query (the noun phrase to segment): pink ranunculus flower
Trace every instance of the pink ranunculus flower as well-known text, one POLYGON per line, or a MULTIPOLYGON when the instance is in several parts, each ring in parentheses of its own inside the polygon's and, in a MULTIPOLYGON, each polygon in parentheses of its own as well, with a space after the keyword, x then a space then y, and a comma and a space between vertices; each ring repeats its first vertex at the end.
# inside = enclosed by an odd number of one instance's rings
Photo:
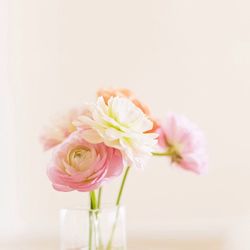
POLYGON ((167 115, 166 119, 162 121, 158 130, 159 136, 159 144, 164 151, 161 155, 166 155, 171 158, 171 162, 180 167, 186 170, 192 171, 198 174, 202 174, 206 173, 207 169, 207 157, 206 153, 205 140, 204 136, 202 132, 196 125, 189 121, 186 117, 171 113, 167 115))
POLYGON ((116 149, 108 147, 103 143, 93 144, 86 142, 81 135, 82 131, 79 130, 74 132, 61 144, 56 147, 50 164, 48 168, 48 176, 56 190, 65 192, 75 190, 83 192, 89 192, 101 186, 105 182, 112 178, 121 174, 123 169, 121 152, 116 149))
POLYGON ((61 116, 55 117, 57 118, 53 121, 51 126, 45 128, 41 136, 40 137, 40 141, 43 146, 44 150, 48 150, 56 146, 61 143, 72 133, 77 130, 77 129, 72 122, 82 115, 87 115, 88 111, 87 107, 83 107, 81 108, 74 108, 70 110, 65 114, 61 116))

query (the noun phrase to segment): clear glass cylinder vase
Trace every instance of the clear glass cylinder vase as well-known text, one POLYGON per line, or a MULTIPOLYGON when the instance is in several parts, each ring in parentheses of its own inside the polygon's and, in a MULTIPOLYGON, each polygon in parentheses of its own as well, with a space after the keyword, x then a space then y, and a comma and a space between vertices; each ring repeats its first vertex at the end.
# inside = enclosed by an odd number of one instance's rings
POLYGON ((125 214, 125 208, 121 206, 116 206, 112 207, 105 207, 101 209, 96 209, 96 210, 80 208, 68 209, 62 209, 60 213, 60 249, 63 250, 126 250, 126 237, 125 214))

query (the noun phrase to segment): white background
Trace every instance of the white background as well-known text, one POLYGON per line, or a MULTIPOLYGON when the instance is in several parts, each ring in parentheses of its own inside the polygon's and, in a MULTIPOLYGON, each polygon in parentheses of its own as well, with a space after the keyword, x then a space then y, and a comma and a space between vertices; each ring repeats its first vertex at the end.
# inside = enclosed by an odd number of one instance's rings
MULTIPOLYGON (((149 105, 156 115, 163 116, 168 111, 175 111, 186 115, 197 123, 204 131, 208 140, 209 159, 209 175, 202 177, 173 169, 165 159, 151 160, 145 170, 132 172, 127 184, 124 202, 128 209, 128 227, 131 232, 144 232, 178 230, 201 232, 216 232, 228 227, 233 221, 242 220, 250 214, 249 188, 250 170, 249 156, 250 126, 249 110, 250 104, 250 2, 242 0, 212 0, 208 1, 194 0, 151 0, 104 1, 66 0, 13 0, 0 2, 1 54, 1 110, 1 135, 0 142, 1 152, 0 199, 0 240, 39 237, 43 238, 56 237, 58 228, 58 210, 62 207, 86 203, 85 194, 76 192, 68 193, 58 193, 52 189, 46 175, 46 166, 49 156, 43 153, 38 141, 40 131, 53 115, 77 104, 94 100, 96 90, 101 87, 126 87, 134 90, 139 98, 149 105)), ((110 201, 115 198, 117 182, 110 187, 106 199, 110 201)))

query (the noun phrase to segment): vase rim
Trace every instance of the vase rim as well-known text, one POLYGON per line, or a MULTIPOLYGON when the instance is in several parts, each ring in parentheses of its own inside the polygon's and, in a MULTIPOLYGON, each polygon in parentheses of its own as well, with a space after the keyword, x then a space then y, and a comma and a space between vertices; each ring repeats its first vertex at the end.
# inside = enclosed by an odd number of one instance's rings
POLYGON ((83 211, 88 212, 92 211, 90 212, 103 211, 110 211, 118 209, 116 208, 123 209, 126 207, 123 205, 115 205, 111 203, 105 203, 100 207, 102 208, 94 209, 90 209, 89 206, 85 205, 87 206, 79 206, 65 207, 60 209, 61 212, 70 211, 83 211))

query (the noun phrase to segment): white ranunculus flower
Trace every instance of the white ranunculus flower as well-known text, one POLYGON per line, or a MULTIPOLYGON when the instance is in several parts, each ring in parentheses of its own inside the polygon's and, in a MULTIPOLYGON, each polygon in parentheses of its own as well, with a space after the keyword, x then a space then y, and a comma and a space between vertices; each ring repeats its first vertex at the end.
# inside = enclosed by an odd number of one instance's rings
POLYGON ((123 156, 124 165, 131 166, 142 167, 147 159, 151 154, 157 142, 156 138, 158 134, 150 133, 144 133, 151 129, 153 125, 151 121, 147 118, 145 114, 128 99, 119 97, 111 97, 108 102, 108 104, 105 104, 103 97, 99 97, 96 103, 91 108, 91 116, 86 116, 82 115, 73 123, 78 127, 84 129, 83 134, 84 139, 92 143, 99 143, 103 142, 108 146, 119 149, 123 156))

